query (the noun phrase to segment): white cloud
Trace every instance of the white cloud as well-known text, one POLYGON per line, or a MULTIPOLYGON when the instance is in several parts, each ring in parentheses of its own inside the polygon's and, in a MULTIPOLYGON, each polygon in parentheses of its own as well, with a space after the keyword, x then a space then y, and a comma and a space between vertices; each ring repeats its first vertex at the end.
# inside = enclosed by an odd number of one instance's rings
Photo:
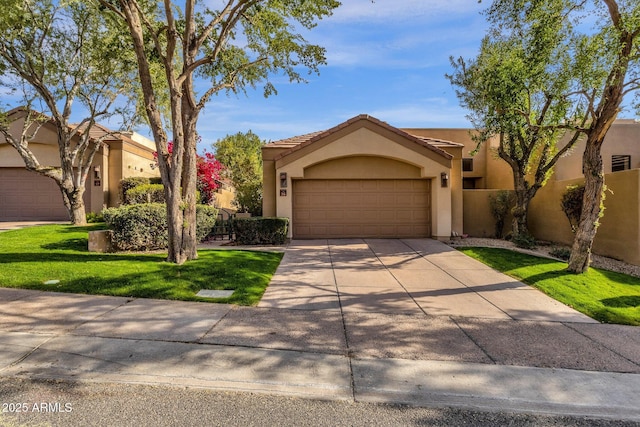
MULTIPOLYGON (((457 56, 459 52, 476 51, 485 32, 487 25, 483 17, 476 11, 459 16, 454 12, 439 20, 430 20, 424 17, 414 16, 403 21, 372 21, 344 20, 325 25, 324 23, 305 35, 308 40, 325 48, 328 66, 347 67, 364 66, 400 69, 405 68, 423 68, 437 64, 447 64, 449 55, 453 54, 457 56)), ((397 16, 401 16, 401 12, 396 11, 397 16)))
POLYGON ((427 18, 437 18, 447 15, 450 19, 451 15, 476 13, 486 7, 474 1, 465 0, 375 0, 344 0, 341 5, 329 19, 335 21, 386 21, 384 22, 422 19, 427 18))

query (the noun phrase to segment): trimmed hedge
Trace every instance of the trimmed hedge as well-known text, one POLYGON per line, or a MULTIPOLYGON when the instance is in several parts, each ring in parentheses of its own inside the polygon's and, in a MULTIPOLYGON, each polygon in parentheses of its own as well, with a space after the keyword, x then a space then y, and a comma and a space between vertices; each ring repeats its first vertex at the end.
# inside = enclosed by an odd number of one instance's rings
POLYGON ((103 216, 109 229, 113 230, 113 239, 114 245, 117 250, 153 250, 166 248, 168 244, 168 237, 166 215, 166 207, 162 204, 156 203, 154 204, 144 204, 126 205, 116 208, 110 208, 103 211, 103 216))
POLYGON ((129 189, 126 192, 126 196, 127 204, 161 203, 165 203, 164 186, 161 184, 142 184, 129 189))
MULTIPOLYGON (((110 208, 103 211, 103 215, 109 229, 113 230, 113 241, 117 250, 124 250, 137 251, 166 249, 168 244, 168 230, 166 216, 166 205, 158 203, 139 204, 127 205, 116 208, 110 208)), ((197 205, 196 210, 197 223, 196 228, 197 240, 201 241, 211 233, 216 221, 218 210, 212 206, 197 205)))
POLYGON ((286 243, 289 218, 276 218, 252 217, 250 218, 238 218, 234 219, 233 224, 237 243, 244 245, 269 244, 277 245, 286 243))
POLYGON ((196 233, 198 241, 201 242, 211 234, 216 224, 219 209, 212 206, 208 205, 197 204, 196 207, 196 233))
POLYGON ((149 178, 141 177, 129 177, 121 180, 119 184, 119 195, 120 203, 125 205, 130 203, 127 198, 127 192, 131 189, 138 186, 142 185, 146 185, 150 183, 149 178))

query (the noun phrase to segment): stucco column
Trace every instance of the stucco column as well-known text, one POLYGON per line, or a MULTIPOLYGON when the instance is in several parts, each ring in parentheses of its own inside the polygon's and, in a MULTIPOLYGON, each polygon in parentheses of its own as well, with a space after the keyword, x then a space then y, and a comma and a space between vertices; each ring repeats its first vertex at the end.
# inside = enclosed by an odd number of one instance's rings
POLYGON ((440 240, 446 240, 450 238, 452 229, 452 212, 451 181, 449 175, 451 170, 443 169, 432 181, 432 238, 440 240), (442 187, 442 173, 445 173, 449 178, 446 187, 442 187))

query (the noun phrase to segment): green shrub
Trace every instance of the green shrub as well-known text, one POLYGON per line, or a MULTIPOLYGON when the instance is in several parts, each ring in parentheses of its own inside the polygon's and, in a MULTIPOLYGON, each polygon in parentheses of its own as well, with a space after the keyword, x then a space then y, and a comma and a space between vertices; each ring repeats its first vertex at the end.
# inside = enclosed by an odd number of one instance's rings
POLYGON ((250 218, 240 218, 234 219, 234 229, 237 243, 245 245, 264 244, 284 244, 286 240, 289 221, 288 218, 275 218, 254 217, 250 218))
POLYGON ((569 221, 572 231, 575 233, 579 223, 582 211, 582 207, 584 192, 584 183, 579 185, 574 185, 568 186, 564 194, 562 195, 561 204, 562 209, 569 221))
POLYGON ((104 222, 104 219, 101 213, 88 212, 86 215, 86 219, 87 223, 100 223, 104 222))
POLYGON ((567 248, 554 248, 548 253, 552 256, 563 260, 569 260, 571 254, 571 250, 567 248))
MULTIPOLYGON (((166 215, 166 205, 157 203, 139 204, 127 205, 116 208, 110 208, 103 211, 103 215, 109 229, 113 230, 113 238, 116 249, 121 250, 139 251, 163 249, 167 248, 168 242, 168 229, 166 215)), ((210 206, 196 205, 196 234, 198 241, 202 241, 212 230, 217 216, 217 209, 210 206)))
POLYGON ((142 184, 129 189, 126 192, 126 196, 127 204, 158 203, 165 203, 164 186, 161 184, 142 184))
POLYGON ((532 249, 536 247, 536 241, 534 237, 530 235, 526 234, 520 234, 512 236, 512 242, 519 248, 528 249, 532 249))
POLYGON ((113 230, 113 238, 114 244, 117 250, 153 250, 166 248, 168 244, 168 238, 166 214, 166 206, 163 204, 155 203, 153 204, 141 204, 127 205, 116 208, 110 208, 103 211, 103 215, 109 229, 113 230))
POLYGON ((206 205, 196 205, 196 219, 197 217, 196 232, 197 238, 200 243, 202 241, 206 238, 213 232, 214 227, 216 223, 218 213, 218 209, 212 206, 206 205))
POLYGON ((121 180, 119 184, 119 199, 121 204, 125 205, 130 204, 127 198, 127 191, 137 186, 142 185, 149 184, 150 182, 149 178, 141 177, 129 177, 121 180))

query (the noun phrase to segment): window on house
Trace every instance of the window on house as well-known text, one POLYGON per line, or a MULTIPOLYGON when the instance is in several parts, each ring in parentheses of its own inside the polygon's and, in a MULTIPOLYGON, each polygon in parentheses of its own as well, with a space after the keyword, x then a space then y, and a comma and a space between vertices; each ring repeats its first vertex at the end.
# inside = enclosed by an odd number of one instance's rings
POLYGON ((631 155, 612 155, 612 161, 611 159, 612 165, 612 172, 627 170, 631 168, 631 155))
POLYGON ((463 189, 476 189, 477 185, 477 178, 463 178, 463 189))
POLYGON ((463 172, 469 172, 473 171, 473 158, 463 158, 462 161, 462 168, 463 172))

